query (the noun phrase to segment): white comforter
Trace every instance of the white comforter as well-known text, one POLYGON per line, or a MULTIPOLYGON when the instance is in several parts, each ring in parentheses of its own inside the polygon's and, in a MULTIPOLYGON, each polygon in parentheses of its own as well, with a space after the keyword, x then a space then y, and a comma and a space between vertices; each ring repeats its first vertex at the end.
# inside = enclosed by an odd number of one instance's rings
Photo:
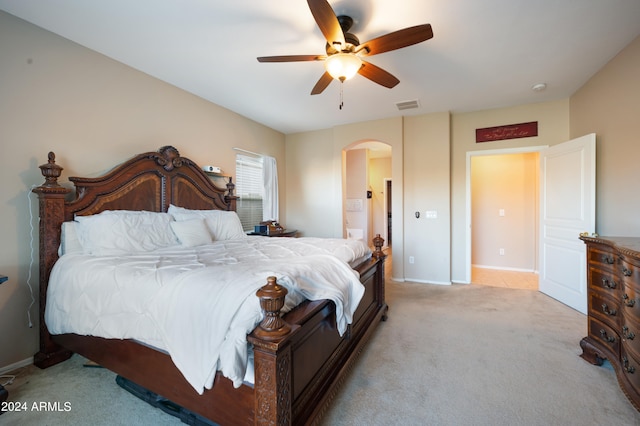
POLYGON ((338 332, 344 332, 364 292, 357 273, 347 265, 371 254, 368 248, 362 241, 335 239, 250 237, 245 239, 224 241, 188 249, 173 247, 142 254, 97 257, 79 254, 63 255, 54 266, 49 283, 45 316, 47 327, 52 334, 72 333, 110 338, 135 339, 166 351, 191 385, 200 393, 212 386, 216 371, 220 371, 238 387, 242 383, 248 363, 248 348, 246 336, 263 318, 255 292, 265 284, 268 276, 276 276, 279 283, 288 289, 287 308, 293 307, 305 298, 310 300, 329 299, 336 303, 338 332))

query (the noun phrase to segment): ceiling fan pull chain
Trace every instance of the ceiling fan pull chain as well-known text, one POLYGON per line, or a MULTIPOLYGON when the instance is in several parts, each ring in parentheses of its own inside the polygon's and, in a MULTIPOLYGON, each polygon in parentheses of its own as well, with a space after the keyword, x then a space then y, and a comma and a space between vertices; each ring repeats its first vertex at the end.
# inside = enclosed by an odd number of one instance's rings
POLYGON ((343 99, 343 81, 340 81, 340 98, 339 109, 342 110, 344 104, 343 99))

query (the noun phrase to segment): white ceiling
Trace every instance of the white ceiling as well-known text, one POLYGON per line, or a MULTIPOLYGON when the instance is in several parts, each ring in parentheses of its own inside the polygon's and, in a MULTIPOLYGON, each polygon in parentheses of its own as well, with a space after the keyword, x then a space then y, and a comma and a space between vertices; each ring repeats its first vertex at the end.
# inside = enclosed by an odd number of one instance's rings
POLYGON ((396 76, 401 81, 394 89, 387 89, 359 76, 344 83, 344 108, 339 110, 340 83, 334 80, 321 95, 310 96, 310 91, 324 71, 322 62, 258 63, 255 57, 298 54, 324 54, 324 41, 305 0, 1 0, 0 9, 201 97, 284 133, 291 133, 332 127, 337 125, 405 115, 413 115, 444 111, 463 112, 560 99, 571 95, 608 61, 640 34, 640 0, 329 0, 336 14, 347 14, 356 20, 351 30, 362 42, 399 29, 425 23, 433 25, 434 38, 420 44, 370 57, 369 61, 396 76), (395 103, 415 99, 419 101, 419 109, 398 111, 395 103), (531 91, 532 84, 547 83, 547 89, 541 92, 531 91))

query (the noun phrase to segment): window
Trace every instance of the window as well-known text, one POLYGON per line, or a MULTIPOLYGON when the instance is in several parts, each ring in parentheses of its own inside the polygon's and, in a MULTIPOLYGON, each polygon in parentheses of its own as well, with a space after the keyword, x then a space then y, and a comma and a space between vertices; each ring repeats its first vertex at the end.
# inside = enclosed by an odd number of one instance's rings
POLYGON ((253 230, 255 225, 259 224, 263 219, 263 192, 264 188, 263 179, 263 167, 262 158, 257 158, 241 154, 236 154, 236 195, 240 198, 237 202, 237 212, 244 230, 247 231, 253 230))

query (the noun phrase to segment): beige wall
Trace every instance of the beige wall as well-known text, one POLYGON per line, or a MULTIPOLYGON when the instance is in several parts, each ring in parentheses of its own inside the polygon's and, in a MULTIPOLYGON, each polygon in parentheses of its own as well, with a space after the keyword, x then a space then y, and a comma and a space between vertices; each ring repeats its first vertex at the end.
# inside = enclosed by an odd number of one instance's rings
POLYGON ((290 229, 297 229, 302 236, 325 237, 337 237, 342 236, 341 174, 342 167, 340 161, 336 164, 334 157, 333 142, 333 130, 326 130, 286 135, 286 169, 287 179, 285 187, 286 194, 290 194, 287 198, 286 212, 287 218, 286 227, 290 229))
POLYGON ((640 181, 640 133, 638 127, 640 120, 640 37, 638 37, 615 57, 570 98, 570 132, 572 138, 591 133, 596 133, 596 230, 600 235, 617 236, 640 236, 640 199, 637 195, 637 185, 640 181))
MULTIPOLYGON (((28 276, 37 300, 38 255, 37 206, 34 196, 29 196, 31 187, 42 183, 43 179, 37 166, 46 162, 48 150, 55 151, 58 163, 64 168, 62 181, 73 175, 95 175, 140 152, 153 151, 164 145, 174 145, 185 156, 199 163, 220 166, 225 173, 235 174, 235 146, 277 158, 281 185, 281 206, 286 202, 284 184, 286 180, 284 135, 222 108, 4 13, 0 12, 0 137, 3 151, 0 179, 3 183, 0 198, 2 217, 0 224, 0 274, 9 276, 9 281, 0 286, 0 370, 29 359, 37 349, 38 333, 38 303, 29 309, 34 327, 28 328, 27 310, 31 303, 28 276), (32 246, 36 263, 30 267, 30 255, 32 246), (34 240, 31 244, 31 226, 35 226, 34 240)), ((286 221, 283 208, 280 216, 286 221)))
POLYGON ((404 278, 412 281, 442 284, 451 283, 450 232, 450 117, 449 113, 438 113, 412 117, 406 117, 404 121, 404 177, 404 257, 396 256, 396 243, 393 248, 393 262, 402 260, 404 264, 404 278), (437 218, 427 218, 426 211, 437 211, 437 218), (416 212, 420 212, 420 217, 416 219, 416 212))

